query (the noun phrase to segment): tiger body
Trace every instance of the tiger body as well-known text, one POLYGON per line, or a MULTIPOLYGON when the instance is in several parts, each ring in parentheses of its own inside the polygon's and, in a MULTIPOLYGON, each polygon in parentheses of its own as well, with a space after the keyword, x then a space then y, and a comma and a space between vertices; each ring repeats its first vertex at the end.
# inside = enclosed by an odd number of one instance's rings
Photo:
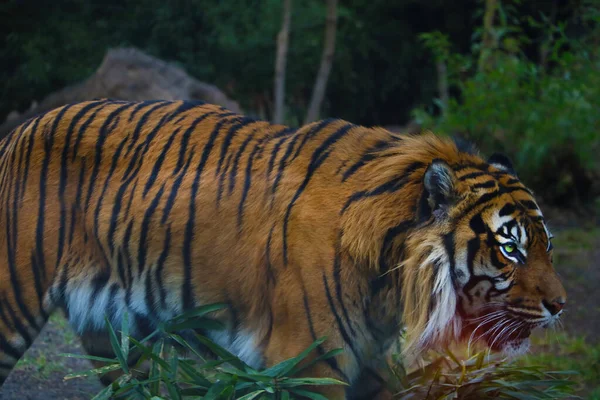
MULTIPOLYGON (((2 382, 56 307, 62 307, 90 353, 104 356, 107 350, 93 339, 104 334, 105 314, 117 327, 127 311, 133 336, 149 334, 159 323, 199 305, 223 302, 229 307, 217 315, 227 330, 205 333, 255 368, 268 366, 296 355, 322 335, 329 338, 314 354, 341 347, 346 351, 335 358, 317 364, 306 374, 335 377, 360 387, 365 371, 381 361, 404 321, 418 349, 464 334, 468 318, 487 303, 476 289, 498 301, 517 298, 526 305, 529 286, 537 285, 546 303, 565 295, 560 283, 547 273, 548 260, 527 272, 530 283, 513 284, 521 272, 511 264, 472 266, 473 241, 463 235, 487 235, 487 228, 472 224, 474 214, 499 231, 529 238, 529 252, 546 261, 550 237, 531 194, 512 174, 456 147, 455 143, 431 135, 400 136, 379 128, 365 128, 332 118, 296 130, 248 118, 204 103, 159 101, 135 102, 99 100, 65 106, 28 121, 0 142, 0 378, 2 382), (453 207, 443 219, 434 190, 428 186, 428 170, 444 199, 444 171, 436 176, 437 159, 452 167, 454 188, 464 202, 453 207), (505 194, 521 206, 501 218, 496 211, 506 204, 505 194), (502 221, 519 212, 525 223, 508 226, 502 221), (471 223, 463 226, 457 220, 469 216, 471 223), (407 317, 407 307, 419 311, 407 317)), ((343 387, 329 387, 323 392, 332 398, 345 398, 343 387)), ((490 254, 492 262, 498 264, 498 255, 490 254)))

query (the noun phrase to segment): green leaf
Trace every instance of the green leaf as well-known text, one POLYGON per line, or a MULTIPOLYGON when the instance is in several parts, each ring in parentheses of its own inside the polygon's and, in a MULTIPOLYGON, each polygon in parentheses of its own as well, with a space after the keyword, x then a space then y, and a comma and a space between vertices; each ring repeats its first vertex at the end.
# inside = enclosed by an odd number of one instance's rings
POLYGON ((100 357, 84 354, 82 354, 60 353, 59 356, 71 358, 83 359, 97 361, 109 363, 118 363, 118 360, 115 358, 112 359, 108 358, 100 357))
POLYGON ((283 387, 311 386, 313 385, 317 386, 324 385, 339 385, 348 386, 348 384, 342 381, 336 379, 330 378, 285 378, 280 381, 280 386, 283 387))
POLYGON ((165 330, 168 332, 178 332, 186 330, 224 330, 224 325, 220 322, 214 319, 202 318, 195 319, 190 319, 182 322, 171 324, 166 325, 165 330))
POLYGON ((291 371, 301 362, 316 348, 323 343, 327 338, 323 337, 311 344, 308 348, 303 351, 297 356, 287 360, 281 362, 263 371, 262 370, 262 374, 272 377, 279 377, 287 375, 291 371))
POLYGON ((92 369, 81 372, 72 373, 65 376, 63 379, 68 380, 76 378, 99 375, 104 375, 105 373, 121 369, 121 365, 118 363, 106 366, 92 369))
POLYGON ((241 360, 231 353, 225 349, 202 335, 196 334, 196 338, 204 345, 209 348, 212 352, 223 359, 229 359, 229 363, 240 370, 245 371, 250 367, 241 360))
POLYGON ((108 318, 105 315, 105 320, 107 327, 110 341, 116 356, 118 360, 121 365, 121 367, 125 373, 129 373, 129 368, 127 359, 124 354, 121 348, 116 334, 108 318))
POLYGON ((303 396, 313 400, 329 400, 324 396, 322 395, 317 393, 305 390, 299 389, 292 389, 289 391, 295 394, 303 396))
POLYGON ((123 315, 121 326, 121 348, 123 352, 125 359, 128 359, 130 347, 129 344, 129 316, 126 310, 123 315))
POLYGON ((338 348, 340 349, 334 349, 329 351, 324 354, 317 357, 304 365, 295 367, 291 372, 290 370, 287 375, 291 376, 295 375, 304 370, 312 366, 317 363, 336 356, 343 353, 344 349, 338 348))
POLYGON ((234 387, 231 382, 221 381, 214 383, 204 397, 203 400, 219 400, 224 398, 224 395, 234 390, 234 387))
POLYGON ((254 399, 261 394, 265 392, 264 390, 256 390, 258 391, 253 392, 238 398, 238 400, 250 400, 254 399))
POLYGON ((158 355, 154 353, 151 349, 135 339, 135 338, 131 337, 130 340, 135 345, 137 349, 141 351, 144 356, 152 360, 157 363, 163 368, 168 371, 170 371, 170 365, 158 355))
POLYGON ((228 307, 228 305, 224 303, 216 303, 214 304, 197 307, 191 310, 177 316, 173 318, 169 321, 169 324, 175 324, 183 322, 188 320, 197 318, 205 316, 205 315, 228 307))

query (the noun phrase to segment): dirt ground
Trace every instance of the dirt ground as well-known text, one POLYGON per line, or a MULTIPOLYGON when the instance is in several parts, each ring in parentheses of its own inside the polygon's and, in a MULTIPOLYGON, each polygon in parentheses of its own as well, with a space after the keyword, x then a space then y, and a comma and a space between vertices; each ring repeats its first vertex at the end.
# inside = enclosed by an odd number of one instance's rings
MULTIPOLYGON (((62 316, 58 313, 50 321, 0 390, 0 400, 28 400, 89 399, 101 390, 102 386, 96 378, 82 378, 65 381, 64 376, 70 373, 90 369, 91 365, 85 360, 62 357, 61 353, 82 354, 81 346, 62 316)), ((569 297, 563 321, 564 329, 569 336, 583 338, 591 345, 599 344, 598 328, 600 327, 600 292, 597 287, 600 277, 600 224, 596 221, 585 221, 558 214, 554 224, 555 242, 555 264, 558 271, 563 278, 569 297)), ((532 352, 540 351, 533 347, 532 352)))

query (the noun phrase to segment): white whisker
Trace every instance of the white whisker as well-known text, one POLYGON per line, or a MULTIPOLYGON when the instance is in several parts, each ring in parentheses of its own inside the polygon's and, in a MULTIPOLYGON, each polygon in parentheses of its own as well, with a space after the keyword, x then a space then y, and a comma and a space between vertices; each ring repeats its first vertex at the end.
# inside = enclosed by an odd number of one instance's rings
MULTIPOLYGON (((468 342, 467 350, 468 354, 471 354, 471 345, 473 342, 473 337, 478 329, 486 324, 491 322, 495 320, 499 320, 493 325, 495 326, 502 323, 501 319, 504 315, 504 313, 500 313, 500 314, 488 316, 488 319, 486 319, 479 323, 477 327, 472 332, 468 342)), ((485 331, 483 334, 478 337, 475 341, 476 343, 484 334, 485 336, 485 331)))

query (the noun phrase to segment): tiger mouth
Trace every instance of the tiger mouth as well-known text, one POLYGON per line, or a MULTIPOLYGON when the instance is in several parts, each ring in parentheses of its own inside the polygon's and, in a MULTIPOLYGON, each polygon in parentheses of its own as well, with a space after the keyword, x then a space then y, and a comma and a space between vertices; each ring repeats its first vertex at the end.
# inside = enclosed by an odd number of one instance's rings
POLYGON ((483 324, 472 324, 467 330, 468 335, 466 337, 470 343, 479 341, 483 342, 493 351, 501 352, 509 348, 517 347, 524 343, 529 337, 534 327, 526 322, 510 318, 483 324))
POLYGON ((509 347, 514 347, 518 346, 528 339, 532 330, 530 326, 525 326, 518 328, 508 329, 506 333, 502 333, 502 329, 498 329, 499 333, 492 330, 486 333, 485 340, 489 348, 495 351, 502 351, 509 347))

